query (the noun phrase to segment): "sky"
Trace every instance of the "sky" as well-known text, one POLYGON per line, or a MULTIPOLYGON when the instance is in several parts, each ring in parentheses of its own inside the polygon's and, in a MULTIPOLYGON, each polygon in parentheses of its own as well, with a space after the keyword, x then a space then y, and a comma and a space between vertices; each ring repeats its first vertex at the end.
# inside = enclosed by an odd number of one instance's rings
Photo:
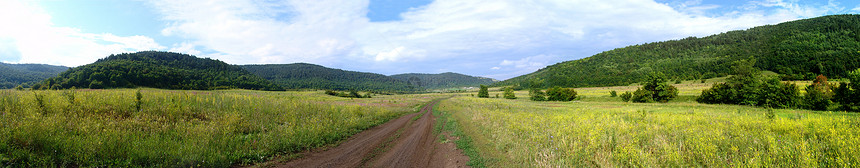
POLYGON ((728 31, 827 15, 860 13, 860 1, 852 0, 564 0, 44 0, 0 0, 0 61, 8 63, 39 63, 74 67, 90 63, 113 54, 152 50, 177 52, 221 60, 230 64, 281 64, 305 62, 341 69, 384 74, 453 72, 502 80, 526 74, 556 63, 588 57, 601 52, 631 45, 685 38, 690 36, 701 37, 728 31))

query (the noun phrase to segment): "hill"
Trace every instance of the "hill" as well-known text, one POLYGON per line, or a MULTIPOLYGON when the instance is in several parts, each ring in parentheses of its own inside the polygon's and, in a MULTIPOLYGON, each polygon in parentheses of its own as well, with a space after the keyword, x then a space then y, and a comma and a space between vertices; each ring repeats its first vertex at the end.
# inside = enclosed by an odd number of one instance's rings
POLYGON ((757 27, 746 30, 731 31, 701 38, 691 37, 684 39, 636 45, 607 51, 582 59, 558 63, 541 69, 533 73, 520 76, 493 84, 497 86, 523 84, 532 80, 543 80, 544 87, 553 86, 571 87, 610 86, 626 85, 640 81, 647 73, 662 72, 670 77, 688 80, 724 76, 731 72, 731 64, 735 61, 745 59, 756 60, 755 67, 781 74, 784 80, 809 80, 820 74, 833 78, 845 77, 847 71, 860 68, 860 15, 833 15, 757 27))
POLYGON ((184 89, 205 90, 234 88, 260 90, 281 90, 283 89, 266 80, 252 74, 238 66, 228 64, 221 61, 207 58, 198 58, 192 55, 168 52, 146 51, 134 53, 126 53, 108 56, 93 63, 73 68, 54 77, 47 79, 40 84, 51 88, 118 88, 147 87, 169 89, 184 89))
POLYGON ((295 63, 293 64, 279 64, 257 65, 242 65, 241 67, 261 77, 272 81, 278 85, 287 89, 317 89, 340 90, 375 91, 388 92, 411 92, 423 90, 406 82, 384 75, 372 73, 349 71, 338 69, 329 68, 318 65, 303 63, 295 63))
POLYGON ((0 63, 0 89, 6 89, 13 88, 19 85, 26 87, 39 82, 48 78, 53 77, 60 73, 69 69, 69 67, 62 66, 58 66, 42 64, 12 64, 0 63))
POLYGON ((407 82, 413 85, 429 89, 438 89, 449 88, 466 87, 471 86, 476 87, 480 85, 488 85, 497 81, 491 78, 477 77, 471 76, 449 72, 446 73, 436 74, 430 74, 412 73, 392 75, 393 78, 403 81, 407 82))

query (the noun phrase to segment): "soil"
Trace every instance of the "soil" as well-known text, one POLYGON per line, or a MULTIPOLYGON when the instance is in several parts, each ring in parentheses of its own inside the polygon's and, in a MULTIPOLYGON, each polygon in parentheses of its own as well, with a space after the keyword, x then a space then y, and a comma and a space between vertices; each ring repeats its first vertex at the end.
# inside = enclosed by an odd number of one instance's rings
MULTIPOLYGON (((465 167, 469 159, 451 142, 441 142, 438 134, 434 134, 434 126, 436 118, 432 114, 432 108, 440 100, 436 100, 427 105, 418 113, 406 115, 352 136, 350 139, 336 147, 323 150, 312 151, 302 154, 303 157, 281 163, 263 163, 269 167, 444 167, 448 168, 455 167, 465 167), (416 121, 412 119, 420 115, 416 121)), ((447 138, 452 139, 445 134, 447 138)))

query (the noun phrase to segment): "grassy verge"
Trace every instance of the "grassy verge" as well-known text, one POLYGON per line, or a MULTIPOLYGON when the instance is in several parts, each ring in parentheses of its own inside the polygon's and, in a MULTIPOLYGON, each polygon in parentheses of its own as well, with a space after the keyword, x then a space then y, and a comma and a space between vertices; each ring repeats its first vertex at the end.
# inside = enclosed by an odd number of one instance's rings
POLYGON ((138 102, 136 96, 137 90, 129 89, 112 90, 28 91, 0 90, 0 167, 224 167, 263 161, 279 155, 288 156, 302 151, 336 143, 356 133, 407 113, 415 112, 418 106, 433 99, 435 95, 387 95, 366 99, 352 99, 328 96, 320 92, 271 92, 238 90, 220 91, 185 91, 144 89, 138 102))
MULTIPOLYGON (((444 135, 440 134, 442 131, 446 131, 450 132, 451 136, 458 137, 458 139, 454 141, 455 145, 460 149, 464 151, 464 154, 470 158, 467 164, 468 166, 482 168, 487 167, 486 162, 487 162, 486 158, 482 157, 478 150, 475 148, 474 143, 471 137, 467 134, 463 132, 463 128, 459 125, 456 119, 452 118, 452 113, 438 110, 434 107, 433 115, 437 117, 437 122, 435 126, 434 131, 439 135, 442 142, 446 142, 444 135)), ((435 106, 439 106, 440 102, 435 105, 435 106)), ((445 100, 441 101, 445 103, 445 100)))

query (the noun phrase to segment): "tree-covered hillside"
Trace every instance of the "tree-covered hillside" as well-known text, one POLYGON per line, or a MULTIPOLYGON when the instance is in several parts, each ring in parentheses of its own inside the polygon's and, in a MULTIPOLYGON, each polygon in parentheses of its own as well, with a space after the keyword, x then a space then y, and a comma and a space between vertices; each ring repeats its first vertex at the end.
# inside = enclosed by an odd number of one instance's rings
POLYGON ((468 86, 476 87, 480 85, 488 85, 497 81, 490 78, 470 76, 451 72, 436 74, 428 74, 412 73, 392 75, 393 78, 403 81, 405 81, 413 85, 429 89, 455 88, 458 87, 470 87, 468 86))
POLYGON ((843 78, 846 72, 860 67, 860 15, 833 15, 757 27, 746 30, 732 31, 702 38, 690 37, 685 39, 636 45, 603 52, 587 58, 559 63, 541 69, 536 72, 493 84, 497 86, 519 84, 534 80, 542 80, 545 87, 553 86, 572 87, 626 85, 641 81, 648 73, 661 72, 673 78, 688 79, 708 78, 726 75, 731 72, 730 63, 739 60, 755 60, 757 68, 782 74, 784 80, 810 80, 819 74, 834 78, 843 78))
POLYGON ((126 53, 110 56, 99 60, 94 63, 70 69, 56 77, 50 78, 40 84, 46 88, 117 88, 146 87, 170 89, 187 89, 202 90, 234 88, 260 90, 284 90, 269 81, 254 75, 238 66, 228 64, 221 61, 207 58, 198 58, 192 55, 168 52, 145 51, 134 53, 126 53))
POLYGON ((241 66, 250 72, 266 79, 270 80, 287 89, 317 89, 340 90, 344 91, 349 90, 386 92, 411 92, 423 90, 421 88, 411 85, 406 82, 398 80, 388 76, 372 73, 349 71, 334 69, 312 64, 302 63, 297 63, 293 64, 279 64, 257 65, 243 65, 241 66))
POLYGON ((0 89, 7 89, 15 87, 21 85, 24 87, 28 87, 33 84, 40 82, 48 78, 53 77, 60 73, 69 69, 69 67, 49 65, 43 64, 12 64, 0 63, 0 89))

